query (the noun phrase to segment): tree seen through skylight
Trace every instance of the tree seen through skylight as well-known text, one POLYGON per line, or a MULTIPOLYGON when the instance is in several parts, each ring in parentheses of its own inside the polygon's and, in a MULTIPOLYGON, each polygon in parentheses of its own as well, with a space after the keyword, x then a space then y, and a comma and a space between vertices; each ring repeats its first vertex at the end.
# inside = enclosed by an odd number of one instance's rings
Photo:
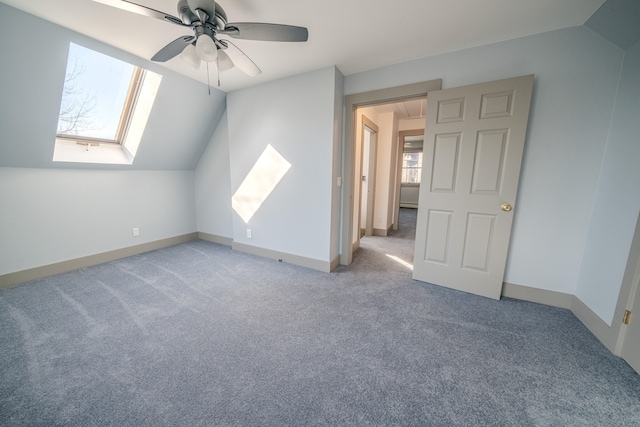
POLYGON ((135 67, 127 63, 72 43, 70 46, 57 131, 59 135, 77 136, 115 141, 120 121, 135 67))

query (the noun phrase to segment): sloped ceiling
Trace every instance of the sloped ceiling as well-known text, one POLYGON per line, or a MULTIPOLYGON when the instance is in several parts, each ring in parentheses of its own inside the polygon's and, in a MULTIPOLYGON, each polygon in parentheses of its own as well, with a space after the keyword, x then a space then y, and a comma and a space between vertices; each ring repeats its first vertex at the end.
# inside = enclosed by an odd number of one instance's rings
POLYGON ((0 167, 45 168, 72 168, 144 170, 193 170, 196 165, 225 109, 226 94, 213 89, 209 96, 207 87, 198 82, 116 49, 74 33, 66 29, 0 4, 0 33, 2 60, 0 71, 0 128, 2 132, 0 139, 0 167), (70 40, 137 65, 143 66, 164 76, 136 157, 132 165, 106 165, 82 163, 52 162, 53 152, 69 45, 70 40), (25 28, 35 29, 39 31, 26 31, 25 28))
MULTIPOLYGON (((177 58, 165 64, 152 64, 146 61, 161 47, 185 32, 180 27, 120 10, 89 0, 0 0, 0 2, 45 20, 41 20, 6 7, 0 15, 3 63, 0 82, 0 126, 4 131, 0 151, 0 167, 83 167, 119 169, 193 169, 225 107, 225 93, 216 90, 210 97, 200 84, 215 79, 215 74, 208 75, 204 67, 198 73, 177 58), (124 52, 131 57, 130 63, 142 62, 145 67, 165 75, 167 80, 146 139, 153 143, 143 143, 133 167, 52 164, 51 156, 70 30, 124 52)), ((640 1, 634 0, 545 0, 455 0, 398 0, 391 5, 380 0, 269 0, 221 0, 231 21, 271 22, 305 26, 310 29, 309 43, 270 43, 239 40, 235 42, 264 70, 258 78, 251 78, 234 69, 222 75, 222 91, 230 91, 310 70, 336 65, 345 75, 441 53, 583 24, 624 50, 640 40, 640 1)), ((176 0, 135 0, 145 5, 174 14, 176 0)), ((409 114, 410 105, 393 106, 399 115, 409 114)))
POLYGON ((640 39, 640 1, 636 0, 607 0, 589 19, 584 25, 597 33, 622 49, 626 50, 636 44, 640 39))
MULTIPOLYGON (((220 0, 231 22, 269 22, 305 26, 310 34, 308 43, 273 43, 238 40, 236 44, 251 57, 263 71, 259 77, 251 78, 234 69, 222 74, 222 91, 230 91, 283 77, 334 65, 345 75, 433 55, 583 24, 602 4, 604 0, 398 0, 392 2, 380 0, 220 0)), ((151 58, 162 46, 186 33, 181 27, 121 10, 88 0, 1 0, 7 4, 143 58, 151 58)), ((205 66, 196 71, 175 57, 164 66, 206 84, 208 75, 205 66)), ((176 0, 134 0, 141 4, 176 16, 176 0)))

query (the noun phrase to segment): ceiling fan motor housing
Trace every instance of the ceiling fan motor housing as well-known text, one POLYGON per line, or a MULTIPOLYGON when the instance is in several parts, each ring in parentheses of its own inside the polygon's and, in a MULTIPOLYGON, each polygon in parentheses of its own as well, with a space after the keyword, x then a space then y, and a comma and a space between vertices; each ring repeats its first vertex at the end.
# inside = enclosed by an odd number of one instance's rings
POLYGON ((196 21, 198 21, 198 17, 193 12, 189 6, 187 0, 179 0, 177 6, 178 15, 184 24, 188 25, 192 25, 196 21))

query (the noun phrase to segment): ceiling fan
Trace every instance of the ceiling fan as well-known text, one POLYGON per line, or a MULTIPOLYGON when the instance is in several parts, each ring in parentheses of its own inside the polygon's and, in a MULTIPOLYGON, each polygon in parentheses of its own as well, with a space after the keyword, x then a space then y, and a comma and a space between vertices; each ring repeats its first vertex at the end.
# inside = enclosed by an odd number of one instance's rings
POLYGON ((126 0, 94 0, 94 1, 125 10, 193 29, 193 35, 182 36, 166 45, 151 58, 152 61, 165 62, 178 55, 195 68, 199 68, 201 61, 208 63, 215 62, 219 72, 229 70, 235 66, 249 76, 255 76, 261 73, 260 69, 250 58, 228 39, 222 39, 218 36, 226 36, 238 39, 283 42, 304 42, 308 40, 308 28, 287 25, 249 22, 228 23, 226 13, 215 0, 178 0, 177 7, 178 17, 126 0))

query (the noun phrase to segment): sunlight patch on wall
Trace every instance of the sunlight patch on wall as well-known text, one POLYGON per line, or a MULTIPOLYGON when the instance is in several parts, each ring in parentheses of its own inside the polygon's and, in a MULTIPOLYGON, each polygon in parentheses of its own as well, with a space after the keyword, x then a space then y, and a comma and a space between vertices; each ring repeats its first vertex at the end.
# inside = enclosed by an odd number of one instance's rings
POLYGON ((247 224, 261 206, 291 167, 291 164, 276 150, 270 144, 265 149, 245 178, 235 193, 232 198, 232 207, 247 224))
POLYGON ((413 266, 412 264, 407 262, 396 256, 388 254, 386 254, 386 256, 404 266, 413 271, 413 266))

